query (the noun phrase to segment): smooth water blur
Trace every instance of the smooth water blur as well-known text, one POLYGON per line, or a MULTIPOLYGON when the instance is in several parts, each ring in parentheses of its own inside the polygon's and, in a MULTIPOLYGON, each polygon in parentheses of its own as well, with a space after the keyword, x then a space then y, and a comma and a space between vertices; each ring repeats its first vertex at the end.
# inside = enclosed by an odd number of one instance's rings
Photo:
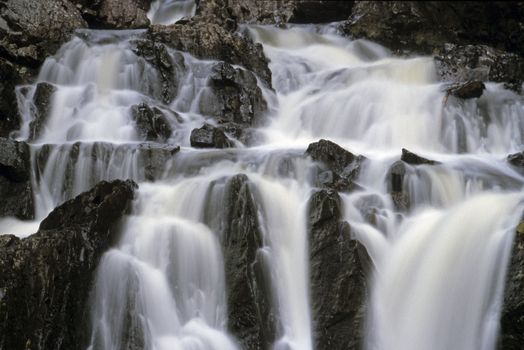
MULTIPOLYGON (((267 271, 271 273, 272 298, 279 322, 274 350, 313 350, 315 316, 310 312, 307 210, 310 195, 315 191, 316 164, 303 155, 308 144, 325 137, 366 158, 357 180, 358 190, 341 194, 344 215, 357 239, 366 247, 374 264, 365 346, 370 350, 448 349, 494 350, 505 274, 515 226, 523 211, 524 176, 506 163, 505 155, 523 149, 524 109, 522 97, 491 82, 481 98, 464 101, 445 96, 443 83, 438 81, 433 60, 428 57, 398 58, 379 45, 363 40, 349 40, 336 35, 336 26, 291 26, 288 30, 256 25, 240 29, 262 44, 270 62, 274 90, 260 86, 269 105, 266 125, 258 129, 262 138, 257 146, 228 149, 199 150, 190 148, 189 133, 213 117, 202 111, 207 102, 209 77, 216 62, 196 59, 186 53, 165 49, 172 62, 181 62, 172 76, 177 88, 171 101, 163 100, 160 73, 135 48, 142 31, 81 31, 43 64, 37 83, 17 89, 23 120, 20 139, 29 139, 31 123, 36 116, 35 95, 38 83, 47 82, 55 86, 41 135, 30 141, 37 220, 44 218, 54 207, 103 180, 134 179, 141 186, 132 213, 126 218, 120 242, 102 258, 92 296, 91 350, 152 349, 240 349, 239 342, 227 329, 227 297, 220 221, 224 214, 225 183, 238 174, 246 174, 255 200, 267 271), (157 159, 153 175, 149 147, 156 147, 140 138, 131 110, 141 102, 161 110, 174 130, 167 143, 183 146, 180 152, 157 159), (440 163, 433 165, 407 166, 402 185, 411 206, 407 212, 397 212, 389 192, 388 172, 404 147, 440 163)), ((154 24, 171 23, 195 13, 194 1, 154 1, 148 16, 154 24)), ((23 223, 11 218, 0 220, 0 230, 24 235, 39 222, 23 223)))

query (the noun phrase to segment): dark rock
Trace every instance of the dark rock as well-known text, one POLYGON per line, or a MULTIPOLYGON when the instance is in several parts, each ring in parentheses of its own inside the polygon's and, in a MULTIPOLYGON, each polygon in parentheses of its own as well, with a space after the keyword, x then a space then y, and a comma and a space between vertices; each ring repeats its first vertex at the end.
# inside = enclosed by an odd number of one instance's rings
POLYGON ((30 153, 28 145, 22 142, 18 142, 8 139, 0 138, 0 198, 3 198, 0 202, 0 216, 14 216, 20 219, 33 219, 34 215, 33 192, 32 193, 30 170, 30 153))
POLYGON ((209 82, 210 89, 208 93, 202 96, 200 106, 200 110, 202 114, 212 116, 220 123, 232 122, 238 125, 249 126, 260 124, 261 119, 267 108, 267 104, 263 97, 261 89, 257 86, 257 80, 253 73, 244 69, 234 68, 229 64, 221 62, 214 66, 209 82))
POLYGON ((386 178, 387 178, 388 190, 391 196, 396 209, 400 211, 406 211, 409 209, 410 205, 409 195, 404 185, 404 180, 406 176, 411 170, 404 161, 397 161, 392 164, 388 171, 386 178))
POLYGON ((422 157, 417 155, 418 154, 413 153, 408 150, 403 148, 402 150, 401 161, 413 165, 420 165, 424 164, 431 165, 439 164, 439 162, 422 157))
POLYGON ((322 167, 318 177, 318 185, 327 187, 343 191, 351 191, 357 186, 353 181, 358 177, 362 163, 365 159, 364 157, 355 155, 336 144, 327 140, 321 139, 320 141, 310 144, 306 150, 306 154, 316 161, 321 162, 322 167))
POLYGON ((146 143, 138 145, 140 167, 144 170, 144 174, 145 180, 153 181, 161 178, 166 168, 166 164, 179 152, 180 148, 179 146, 167 145, 151 143, 146 143))
POLYGON ((76 3, 83 17, 88 23, 90 28, 103 29, 131 29, 144 28, 148 27, 150 23, 147 14, 152 0, 72 0, 73 3, 76 3))
POLYGON ((55 52, 61 44, 67 41, 75 29, 85 27, 86 23, 75 6, 67 0, 43 0, 39 1, 27 0, 4 0, 0 6, 0 56, 5 57, 12 61, 26 65, 36 67, 42 63, 46 57, 55 52))
POLYGON ((485 89, 485 85, 480 81, 471 81, 469 82, 455 84, 451 86, 446 89, 446 93, 448 96, 451 95, 463 99, 479 98, 482 94, 485 89))
POLYGON ((435 60, 438 76, 444 81, 468 82, 469 81, 483 81, 504 82, 508 88, 519 91, 524 80, 524 60, 521 56, 491 47, 484 45, 464 45, 446 44, 439 48, 435 60))
POLYGON ((190 136, 190 143, 192 147, 201 148, 228 148, 233 146, 233 143, 230 141, 221 128, 218 128, 206 123, 202 127, 197 129, 193 129, 190 136))
POLYGON ((146 93, 162 101, 167 104, 170 104, 176 96, 181 78, 186 70, 184 58, 181 54, 177 52, 170 55, 166 46, 160 43, 155 43, 149 40, 135 40, 134 52, 145 59, 157 70, 161 84, 161 90, 159 94, 149 91, 143 91, 146 93))
POLYGON ((352 16, 344 30, 349 35, 356 38, 363 37, 380 43, 394 50, 407 50, 422 53, 433 53, 434 49, 450 42, 458 44, 484 44, 523 55, 524 27, 524 5, 520 2, 455 2, 447 1, 443 2, 431 1, 427 2, 405 1, 357 1, 354 6, 352 16))
POLYGON ((51 108, 52 96, 56 90, 56 86, 43 82, 42 82, 37 84, 33 99, 34 110, 33 111, 33 119, 29 125, 29 140, 35 140, 39 138, 44 130, 45 124, 50 113, 51 108))
POLYGON ((205 18, 209 18, 222 25, 231 25, 226 22, 227 18, 233 18, 242 23, 272 24, 299 23, 324 23, 345 20, 350 16, 353 3, 353 1, 338 1, 304 0, 266 1, 246 0, 242 1, 228 0, 200 0, 197 9, 197 14, 205 18))
POLYGON ((524 344, 524 254, 524 221, 521 221, 517 227, 513 245, 512 254, 508 269, 504 298, 501 316, 501 326, 498 350, 517 350, 522 349, 522 344, 524 344))
POLYGON ((178 50, 185 51, 198 58, 203 59, 214 59, 223 61, 227 63, 242 66, 253 72, 269 86, 271 86, 271 73, 268 67, 268 61, 263 52, 262 45, 253 43, 250 38, 234 33, 229 32, 218 24, 205 22, 193 19, 185 23, 179 23, 168 26, 151 26, 146 34, 147 38, 155 42, 163 43, 178 50))
POLYGON ((89 312, 87 303, 89 291, 93 282, 94 272, 102 255, 117 238, 117 224, 130 206, 136 186, 133 182, 116 180, 112 182, 101 182, 91 190, 80 195, 56 208, 41 224, 38 232, 22 240, 12 236, 0 236, 0 287, 2 285, 0 303, 0 343, 4 349, 79 349, 86 346, 86 328, 89 312))
POLYGON ((340 203, 340 198, 336 192, 329 190, 322 190, 313 194, 310 200, 309 213, 311 276, 311 295, 314 324, 314 337, 315 349, 360 349, 363 341, 368 290, 367 282, 371 261, 363 245, 351 237, 351 228, 346 222, 341 222, 340 203))
POLYGON ((18 111, 17 101, 15 91, 15 87, 22 82, 19 74, 15 66, 4 59, 0 58, 0 137, 8 137, 11 132, 20 128, 20 119, 18 111))
POLYGON ((165 115, 156 107, 151 108, 147 104, 143 103, 139 105, 135 105, 131 107, 133 120, 135 121, 140 136, 143 140, 150 141, 156 141, 163 144, 168 139, 169 139, 172 133, 172 129, 165 115))
POLYGON ((277 314, 272 305, 271 278, 266 258, 262 250, 263 240, 259 227, 257 207, 250 188, 247 176, 243 175, 238 175, 231 178, 226 186, 224 207, 226 211, 222 239, 228 295, 228 329, 242 344, 244 349, 269 349, 276 339, 277 314))
POLYGON ((509 155, 508 154, 507 160, 510 164, 524 171, 524 151, 522 152, 517 153, 509 155))

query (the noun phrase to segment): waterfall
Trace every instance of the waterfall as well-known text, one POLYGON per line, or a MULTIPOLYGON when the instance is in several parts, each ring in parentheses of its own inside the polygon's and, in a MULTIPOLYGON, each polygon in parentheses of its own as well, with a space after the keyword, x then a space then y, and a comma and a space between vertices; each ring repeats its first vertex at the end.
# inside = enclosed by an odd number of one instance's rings
MULTIPOLYGON (((256 253, 270 278, 264 286, 271 309, 274 332, 270 347, 275 350, 312 350, 315 346, 315 315, 311 312, 308 210, 310 196, 318 189, 315 179, 318 164, 303 154, 309 144, 324 137, 365 158, 353 191, 341 194, 342 218, 350 224, 352 235, 367 249, 372 263, 364 347, 370 350, 495 349, 504 283, 515 227, 524 212, 524 177, 503 160, 507 154, 521 150, 524 143, 524 101, 501 84, 488 82, 482 97, 470 100, 446 99, 444 84, 438 81, 433 60, 428 57, 399 58, 380 45, 364 40, 350 40, 337 35, 332 26, 294 25, 286 29, 253 25, 240 27, 240 31, 262 45, 272 73, 274 91, 257 82, 268 104, 267 123, 256 127, 261 139, 251 146, 235 139, 236 148, 205 150, 190 147, 189 134, 205 122, 214 123, 209 107, 209 77, 218 61, 199 59, 187 53, 165 47, 165 55, 175 67, 166 80, 138 47, 144 31, 81 30, 52 57, 47 58, 34 84, 18 87, 17 94, 23 119, 19 139, 30 142, 36 212, 36 226, 53 208, 105 179, 134 179, 139 185, 138 195, 122 229, 120 241, 102 257, 90 299, 89 350, 168 349, 209 350, 242 349, 242 342, 229 327, 226 232, 228 184, 238 174, 245 175, 256 213, 254 220, 262 237, 256 253), (404 147, 437 162, 419 165, 406 165, 401 185, 410 209, 399 210, 392 199, 388 173, 404 147), (144 106, 163 115, 170 134, 162 141, 145 138, 136 119, 136 106, 144 106), (180 82, 166 93, 164 81, 180 82), (47 92, 47 103, 41 101, 47 92)), ((154 1, 148 16, 153 24, 168 24, 196 14, 194 1, 154 1)), ((29 225, 9 218, 0 221, 0 228, 19 234, 29 225)))

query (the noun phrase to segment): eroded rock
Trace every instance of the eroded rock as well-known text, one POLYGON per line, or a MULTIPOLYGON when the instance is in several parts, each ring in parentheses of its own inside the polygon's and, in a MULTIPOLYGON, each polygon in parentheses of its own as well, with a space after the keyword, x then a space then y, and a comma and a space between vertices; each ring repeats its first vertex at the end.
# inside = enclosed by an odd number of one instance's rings
POLYGON ((227 137, 222 129, 211 125, 206 123, 202 127, 197 129, 193 129, 190 136, 190 143, 192 147, 201 148, 228 148, 233 146, 232 141, 227 137))
POLYGON ((0 344, 6 349, 34 349, 38 350, 51 349, 79 349, 86 346, 86 328, 89 311, 87 305, 88 294, 92 284, 95 270, 102 255, 117 238, 119 221, 129 208, 137 185, 131 181, 116 180, 111 182, 101 182, 92 189, 59 206, 43 220, 37 233, 24 239, 11 236, 0 236, 0 284, 1 288, 0 309, 0 344))
POLYGON ((162 111, 155 107, 151 108, 147 104, 144 103, 132 106, 131 108, 133 120, 134 120, 139 134, 142 139, 148 141, 155 141, 163 144, 168 139, 169 139, 172 133, 172 129, 170 124, 166 117, 162 112, 162 111))

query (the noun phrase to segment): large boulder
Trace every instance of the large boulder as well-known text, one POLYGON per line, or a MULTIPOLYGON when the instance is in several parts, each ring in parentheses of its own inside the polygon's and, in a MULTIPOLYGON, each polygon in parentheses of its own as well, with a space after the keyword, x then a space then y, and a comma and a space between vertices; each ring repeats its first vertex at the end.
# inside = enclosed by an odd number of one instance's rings
POLYGON ((190 136, 190 143, 192 147, 199 148, 228 148, 233 146, 232 142, 226 135, 222 129, 211 125, 206 123, 202 127, 197 129, 193 129, 190 136))
POLYGON ((365 158, 361 156, 357 156, 348 151, 331 141, 322 139, 317 142, 310 144, 305 153, 313 159, 321 164, 317 181, 317 186, 332 188, 337 190, 346 191, 353 190, 356 186, 353 182, 358 176, 363 162, 365 158))
POLYGON ((150 7, 152 0, 72 0, 78 7, 83 17, 88 23, 90 28, 121 29, 130 29, 145 28, 151 23, 147 17, 147 13, 150 7))
POLYGON ((86 327, 89 317, 88 296, 93 280, 95 270, 102 255, 118 237, 118 223, 130 206, 136 186, 134 182, 117 180, 112 182, 102 182, 90 190, 59 206, 43 220, 37 233, 23 239, 8 235, 0 236, 0 343, 3 349, 80 349, 86 346, 86 327))
POLYGON ((261 44, 256 44, 249 38, 236 33, 231 33, 224 28, 217 24, 196 20, 192 20, 186 22, 165 26, 156 25, 149 27, 146 37, 156 43, 163 43, 175 49, 187 52, 198 58, 220 60, 233 65, 240 65, 256 74, 267 86, 271 86, 271 73, 268 67, 268 61, 264 54, 261 44))
POLYGON ((42 0, 38 1, 28 0, 5 0, 0 6, 0 52, 2 56, 19 63, 34 67, 39 66, 48 56, 59 48, 61 44, 69 40, 70 36, 75 29, 87 26, 76 7, 67 0, 42 0))
POLYGON ((0 138, 0 198, 3 198, 0 202, 0 217, 13 216, 22 219, 33 219, 34 215, 33 192, 32 193, 31 180, 30 151, 28 145, 25 143, 3 138, 0 138))
POLYGON ((320 190, 312 195, 309 206, 309 238, 312 312, 314 323, 314 337, 315 349, 321 350, 326 349, 352 349, 356 350, 361 348, 364 335, 366 308, 366 304, 369 288, 367 284, 368 277, 371 267, 371 261, 364 246, 352 237, 350 225, 341 221, 340 197, 334 190, 320 190))
POLYGON ((434 49, 450 42, 458 44, 487 44, 500 49, 523 54, 524 28, 524 4, 517 2, 459 2, 373 1, 357 1, 354 6, 352 16, 344 30, 347 34, 357 38, 363 37, 380 43, 394 50, 405 50, 423 53, 433 53, 434 49))
POLYGON ((8 137, 12 131, 19 129, 20 125, 20 119, 18 111, 17 101, 15 91, 15 87, 22 82, 19 73, 14 65, 4 59, 0 58, 0 137, 8 137))
POLYGON ((267 270, 267 258, 261 249, 263 245, 263 238, 259 228, 258 212, 254 198, 249 186, 249 181, 246 175, 238 175, 231 178, 226 185, 224 224, 222 234, 222 242, 224 254, 226 281, 228 293, 228 329, 242 344, 244 349, 269 349, 276 338, 277 314, 272 304, 272 292, 270 271, 267 270))
POLYGON ((270 24, 301 23, 318 23, 331 22, 345 20, 350 16, 354 1, 296 0, 264 1, 250 0, 239 1, 231 0, 200 0, 197 9, 197 15, 211 19, 225 26, 232 26, 231 22, 226 21, 233 19, 242 23, 270 24))
POLYGON ((498 349, 503 350, 515 350, 522 349, 522 344, 524 344, 524 221, 521 221, 517 227, 513 244, 512 254, 508 270, 501 319, 501 329, 498 349))

